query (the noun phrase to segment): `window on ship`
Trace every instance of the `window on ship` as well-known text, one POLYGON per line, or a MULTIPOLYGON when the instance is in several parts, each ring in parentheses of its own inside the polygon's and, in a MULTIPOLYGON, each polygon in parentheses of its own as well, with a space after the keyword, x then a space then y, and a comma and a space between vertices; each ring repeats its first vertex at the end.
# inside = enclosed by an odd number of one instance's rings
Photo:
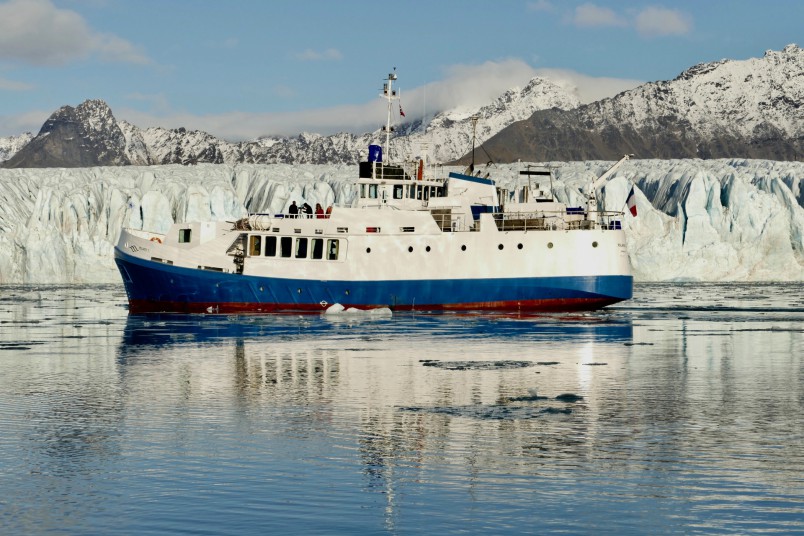
POLYGON ((257 235, 251 235, 250 238, 250 245, 249 250, 251 256, 259 256, 261 253, 261 236, 257 235))
POLYGON ((296 247, 295 258, 307 258, 307 252, 308 238, 296 238, 296 247))
POLYGON ((330 260, 337 260, 339 251, 339 240, 335 239, 328 239, 328 245, 327 252, 328 250, 327 259, 330 260))
POLYGON ((178 239, 179 243, 190 243, 191 241, 191 229, 180 229, 178 239))
POLYGON ((274 257, 276 256, 277 241, 277 237, 271 235, 265 237, 265 243, 264 254, 265 256, 274 257))
POLYGON ((323 257, 324 240, 319 238, 313 238, 312 241, 312 259, 322 259, 323 257))
POLYGON ((293 241, 292 237, 281 237, 280 242, 280 256, 284 258, 290 258, 292 254, 293 241))

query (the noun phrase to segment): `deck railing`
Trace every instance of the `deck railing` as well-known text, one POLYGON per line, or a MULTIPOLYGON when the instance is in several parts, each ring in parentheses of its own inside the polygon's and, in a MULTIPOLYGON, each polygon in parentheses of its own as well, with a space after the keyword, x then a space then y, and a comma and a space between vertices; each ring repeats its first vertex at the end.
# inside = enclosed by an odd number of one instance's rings
MULTIPOLYGON (((536 212, 491 212, 492 220, 499 231, 535 231, 558 230, 618 230, 622 228, 623 212, 605 211, 592 213, 590 219, 585 212, 550 211, 540 211, 536 212)), ((474 220, 471 216, 464 214, 455 214, 448 210, 432 209, 431 213, 437 225, 445 232, 455 232, 480 231, 481 220, 474 220)))

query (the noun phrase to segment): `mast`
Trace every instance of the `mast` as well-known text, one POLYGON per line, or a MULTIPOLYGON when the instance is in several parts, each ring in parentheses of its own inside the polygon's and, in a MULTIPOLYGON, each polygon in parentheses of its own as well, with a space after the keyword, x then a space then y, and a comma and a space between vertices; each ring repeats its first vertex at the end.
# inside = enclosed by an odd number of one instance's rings
POLYGON ((395 66, 393 72, 388 74, 387 80, 383 85, 383 92, 380 96, 386 99, 388 103, 387 108, 387 117, 386 124, 383 128, 386 134, 385 151, 390 160, 390 134, 395 129, 391 126, 392 106, 393 101, 398 99, 397 90, 393 90, 393 81, 397 80, 397 76, 395 73, 395 66))
POLYGON ((475 158, 475 152, 476 130, 476 125, 478 120, 480 116, 477 114, 473 114, 471 118, 473 130, 472 145, 472 156, 471 167, 472 173, 474 172, 475 158))

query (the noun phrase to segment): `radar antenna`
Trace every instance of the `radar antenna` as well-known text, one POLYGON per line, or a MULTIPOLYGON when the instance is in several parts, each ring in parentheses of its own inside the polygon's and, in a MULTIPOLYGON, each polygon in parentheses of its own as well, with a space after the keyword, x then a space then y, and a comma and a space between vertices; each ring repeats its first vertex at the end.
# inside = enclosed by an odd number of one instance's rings
POLYGON ((387 117, 386 124, 383 128, 386 134, 385 151, 390 157, 390 134, 395 128, 391 126, 392 108, 392 103, 399 98, 397 90, 393 89, 393 82, 397 80, 396 67, 394 67, 393 72, 389 73, 385 83, 383 85, 383 92, 380 96, 386 99, 388 103, 387 110, 387 117))

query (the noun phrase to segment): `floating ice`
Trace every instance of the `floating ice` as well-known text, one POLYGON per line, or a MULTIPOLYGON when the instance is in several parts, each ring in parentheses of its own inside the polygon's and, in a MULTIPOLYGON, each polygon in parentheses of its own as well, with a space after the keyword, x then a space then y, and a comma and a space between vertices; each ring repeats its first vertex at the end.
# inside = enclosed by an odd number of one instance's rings
POLYGON ((393 314, 391 310, 385 307, 381 308, 362 309, 354 308, 355 307, 346 308, 341 304, 337 303, 330 306, 325 310, 324 314, 330 316, 348 316, 352 317, 356 316, 369 317, 391 317, 393 314))

